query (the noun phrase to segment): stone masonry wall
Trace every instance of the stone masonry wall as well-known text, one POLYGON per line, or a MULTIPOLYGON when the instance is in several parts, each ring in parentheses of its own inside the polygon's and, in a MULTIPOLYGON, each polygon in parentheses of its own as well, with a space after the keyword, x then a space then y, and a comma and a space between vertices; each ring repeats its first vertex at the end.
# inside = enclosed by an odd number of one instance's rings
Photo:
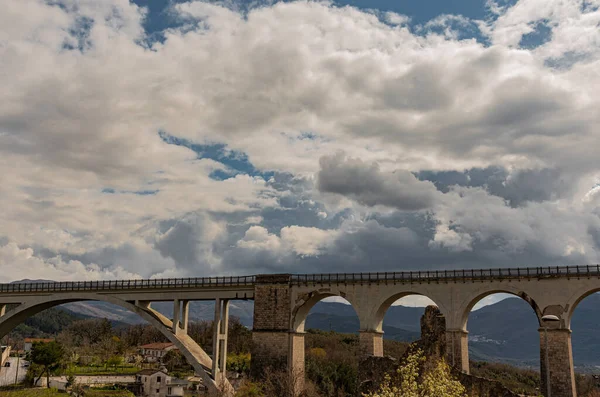
POLYGON ((288 365, 288 359, 290 351, 291 290, 289 286, 289 275, 279 275, 275 276, 266 275, 257 277, 257 284, 255 288, 255 297, 253 331, 252 339, 253 343, 251 355, 251 376, 258 380, 264 376, 266 371, 286 369, 288 365))
POLYGON ((383 333, 378 332, 366 331, 361 331, 359 335, 359 339, 360 353, 361 357, 376 356, 383 357, 383 333))
MULTIPOLYGON (((268 284, 255 286, 255 300, 253 327, 254 330, 263 331, 289 331, 290 327, 291 309, 291 290, 288 284, 268 284)), ((257 277, 257 284, 260 280, 264 281, 271 280, 264 276, 259 276, 262 278, 257 277)), ((272 277, 272 281, 283 281, 281 276, 272 277)))
MULTIPOLYGON (((571 397, 576 396, 575 383, 573 368, 571 340, 571 331, 567 329, 548 329, 547 333, 548 339, 548 357, 550 365, 550 380, 553 397, 571 397)), ((540 329, 540 352, 541 374, 541 391, 545 396, 547 391, 546 380, 546 362, 545 358, 546 350, 546 346, 545 333, 543 328, 540 329)))

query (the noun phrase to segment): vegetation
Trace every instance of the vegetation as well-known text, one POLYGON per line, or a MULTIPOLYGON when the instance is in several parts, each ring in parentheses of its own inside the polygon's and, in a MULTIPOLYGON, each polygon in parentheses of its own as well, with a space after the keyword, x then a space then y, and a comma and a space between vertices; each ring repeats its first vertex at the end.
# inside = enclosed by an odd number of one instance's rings
POLYGON ((64 349, 58 342, 53 341, 46 343, 34 343, 32 349, 30 357, 31 361, 34 365, 30 367, 30 370, 35 371, 39 369, 39 374, 35 380, 34 384, 36 384, 45 373, 47 379, 47 383, 49 387, 49 379, 51 372, 59 368, 64 356, 64 349))
POLYGON ((64 368, 63 372, 73 376, 78 375, 84 375, 88 376, 99 375, 123 375, 134 374, 138 372, 140 368, 132 365, 126 366, 108 367, 103 365, 97 366, 85 366, 71 365, 64 368))
POLYGON ((28 388, 20 388, 18 389, 10 390, 6 390, 0 391, 0 395, 3 397, 64 397, 67 396, 63 393, 59 392, 55 389, 46 389, 34 388, 36 389, 28 388))
POLYGON ((75 321, 81 320, 81 316, 62 309, 55 308, 51 308, 26 319, 23 323, 19 325, 11 331, 11 339, 20 341, 25 338, 43 338, 57 335, 69 325, 75 321))
POLYGON ((250 362, 251 358, 250 353, 242 353, 238 354, 229 354, 227 358, 227 369, 229 370, 239 372, 237 373, 248 375, 250 371, 250 362))
POLYGON ((530 395, 538 395, 540 392, 540 372, 529 369, 523 369, 500 363, 478 362, 470 362, 470 371, 472 375, 479 377, 497 381, 509 389, 519 394, 530 395))
POLYGON ((85 390, 85 397, 134 397, 134 394, 132 392, 125 390, 108 390, 90 389, 85 390))
MULTIPOLYGON (((38 359, 31 364, 27 377, 31 383, 42 375, 103 375, 136 373, 145 364, 137 351, 138 346, 149 343, 167 341, 159 331, 147 324, 116 326, 106 319, 86 319, 76 318, 58 309, 50 309, 38 315, 35 324, 46 331, 38 331, 44 336, 56 336, 57 355, 62 349, 63 354, 56 360, 49 360, 47 365, 38 359)), ((335 397, 355 395, 357 391, 359 343, 357 335, 308 329, 306 335, 306 397, 328 396, 335 397)), ((471 362, 471 371, 473 375, 498 381, 511 390, 527 395, 539 395, 539 373, 532 370, 521 369, 502 364, 471 362)), ((230 321, 228 344, 228 368, 244 376, 249 375, 252 332, 233 317, 230 321)), ((261 396, 285 396, 291 386, 285 373, 280 373, 276 370, 266 375, 263 383, 245 382, 238 392, 238 396, 244 397, 261 396)), ((202 321, 189 324, 189 335, 203 346, 208 354, 212 354, 212 322, 202 321)), ((191 368, 181 353, 175 350, 169 353, 162 359, 173 376, 192 374, 191 368)), ((577 375, 577 394, 582 397, 599 397, 597 381, 591 376, 577 375)), ((430 374, 419 379, 418 383, 431 386, 445 384, 447 367, 435 367, 430 374)), ((384 340, 385 355, 399 358, 404 356, 408 346, 406 343, 384 340)), ((402 387, 397 384, 399 373, 389 378, 388 388, 402 387)), ((436 396, 417 389, 418 396, 436 396)), ((20 334, 13 333, 10 338, 14 341, 20 334)), ((449 389, 448 393, 455 393, 455 389, 449 389)))
POLYGON ((393 378, 388 375, 377 391, 368 394, 364 394, 365 397, 466 397, 466 391, 464 387, 459 381, 452 378, 449 367, 444 360, 438 361, 434 368, 429 370, 424 373, 420 373, 421 365, 425 360, 422 350, 417 350, 409 355, 403 364, 398 368, 396 376, 393 378))

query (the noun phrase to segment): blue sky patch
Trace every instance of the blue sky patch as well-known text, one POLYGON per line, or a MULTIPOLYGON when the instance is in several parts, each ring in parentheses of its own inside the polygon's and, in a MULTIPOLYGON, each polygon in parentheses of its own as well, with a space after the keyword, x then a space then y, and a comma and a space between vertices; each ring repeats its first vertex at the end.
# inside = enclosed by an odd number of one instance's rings
POLYGON ((202 144, 194 143, 189 140, 173 136, 161 130, 158 134, 165 143, 181 146, 188 148, 196 153, 198 159, 210 159, 221 163, 228 168, 225 170, 215 170, 209 175, 212 179, 219 180, 224 180, 234 177, 239 174, 246 174, 253 177, 260 177, 266 180, 270 179, 275 173, 271 171, 261 171, 254 167, 245 153, 229 149, 224 143, 216 143, 202 144))
MULTIPOLYGON (((379 16, 382 21, 387 23, 383 17, 388 11, 408 16, 410 19, 408 25, 413 32, 420 33, 428 33, 421 28, 428 22, 442 15, 451 15, 462 16, 471 20, 493 20, 496 16, 490 11, 486 0, 431 0, 409 1, 385 0, 345 0, 332 2, 337 7, 352 6, 362 10, 374 13, 379 16)), ((146 44, 150 46, 154 40, 160 42, 164 41, 163 30, 171 28, 182 28, 191 22, 176 15, 172 12, 173 5, 187 2, 183 0, 133 0, 134 3, 141 7, 145 7, 148 11, 143 24, 147 35, 146 44)), ((255 8, 276 3, 276 1, 234 0, 226 2, 213 0, 208 0, 207 3, 223 5, 244 15, 255 8)), ((474 25, 459 26, 459 38, 474 38, 480 42, 488 44, 486 39, 474 25)), ((496 2, 503 6, 509 6, 515 3, 515 0, 501 1, 496 2)))
POLYGON ((534 27, 533 31, 522 36, 519 46, 526 49, 533 49, 551 40, 552 33, 552 29, 547 25, 548 21, 538 21, 534 27))
POLYGON ((122 190, 118 191, 112 188, 103 188, 101 192, 105 194, 132 194, 144 196, 157 194, 160 190, 146 190, 134 191, 122 190))

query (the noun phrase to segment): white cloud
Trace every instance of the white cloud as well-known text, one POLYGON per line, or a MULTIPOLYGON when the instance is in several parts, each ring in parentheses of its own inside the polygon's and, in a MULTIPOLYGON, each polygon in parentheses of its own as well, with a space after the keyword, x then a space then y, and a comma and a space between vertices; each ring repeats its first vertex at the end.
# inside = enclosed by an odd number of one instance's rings
MULTIPOLYGON (((535 249, 550 257, 568 257, 591 261, 598 259, 598 200, 590 182, 598 178, 597 151, 600 99, 598 9, 573 1, 549 2, 522 0, 510 8, 494 7, 499 18, 486 24, 450 15, 430 22, 429 28, 477 23, 490 33, 491 47, 452 34, 419 36, 409 30, 405 15, 387 14, 385 23, 372 13, 313 2, 278 3, 250 10, 244 17, 233 9, 201 2, 178 4, 169 11, 187 24, 164 32, 164 40, 147 47, 142 24, 147 11, 124 0, 90 1, 61 0, 62 8, 42 1, 25 0, 8 3, 0 16, 0 195, 0 231, 11 242, 3 245, 2 271, 13 263, 30 263, 49 277, 60 278, 71 268, 73 277, 108 277, 121 271, 146 276, 200 271, 230 272, 236 250, 273 253, 271 271, 294 263, 289 252, 304 260, 370 258, 355 236, 362 234, 381 244, 390 242, 381 235, 401 240, 404 250, 431 256, 444 250, 475 254, 478 244, 491 244, 501 256, 535 249), (412 173, 422 170, 457 170, 489 166, 504 167, 517 177, 521 171, 550 169, 569 182, 548 185, 535 194, 514 197, 541 197, 537 203, 521 200, 517 209, 480 188, 437 192, 432 182, 419 181, 412 173), (201 144, 218 142, 245 154, 257 170, 292 174, 308 187, 278 186, 257 176, 239 175, 226 181, 211 180, 210 173, 225 166, 213 160, 199 159, 193 150, 164 142, 159 131, 201 144), (429 212, 434 226, 379 225, 372 217, 393 216, 394 210, 429 212), (540 20, 552 29, 551 40, 532 50, 517 48, 520 41, 540 20), (284 199, 295 198, 314 219, 280 208, 284 199), (279 209, 277 222, 262 211, 279 209), (558 60, 569 67, 553 68, 547 60, 558 60), (313 187, 317 180, 324 190, 337 195, 322 194, 313 187), (342 150, 347 158, 331 156, 342 150)), ((20 278, 18 268, 5 277, 20 278)))
POLYGON ((264 227, 258 226, 251 226, 246 232, 244 238, 239 241, 237 245, 242 248, 258 251, 267 251, 278 255, 285 256, 291 253, 302 256, 306 255, 313 256, 325 251, 328 246, 333 243, 335 238, 340 233, 337 231, 331 231, 310 227, 291 226, 282 228, 280 236, 269 233, 264 227))
POLYGON ((15 242, 10 242, 0 248, 0 269, 2 269, 1 282, 8 282, 25 278, 40 280, 64 281, 75 280, 128 279, 139 278, 141 277, 120 267, 108 268, 101 268, 94 264, 85 265, 78 261, 72 260, 64 261, 60 256, 47 259, 41 258, 35 254, 32 248, 19 248, 15 242))

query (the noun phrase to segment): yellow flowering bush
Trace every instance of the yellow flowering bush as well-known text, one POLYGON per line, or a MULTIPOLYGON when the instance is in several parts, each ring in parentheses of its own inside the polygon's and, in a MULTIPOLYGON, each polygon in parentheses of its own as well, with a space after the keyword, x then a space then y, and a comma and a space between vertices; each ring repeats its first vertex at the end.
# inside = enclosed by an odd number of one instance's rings
POLYGON ((365 397, 466 397, 466 391, 463 385, 458 381, 452 378, 449 367, 443 360, 439 361, 433 370, 426 372, 420 379, 419 372, 422 364, 425 360, 422 350, 418 350, 407 357, 405 364, 398 368, 397 373, 396 381, 392 382, 391 376, 387 375, 377 391, 362 395, 365 397))

